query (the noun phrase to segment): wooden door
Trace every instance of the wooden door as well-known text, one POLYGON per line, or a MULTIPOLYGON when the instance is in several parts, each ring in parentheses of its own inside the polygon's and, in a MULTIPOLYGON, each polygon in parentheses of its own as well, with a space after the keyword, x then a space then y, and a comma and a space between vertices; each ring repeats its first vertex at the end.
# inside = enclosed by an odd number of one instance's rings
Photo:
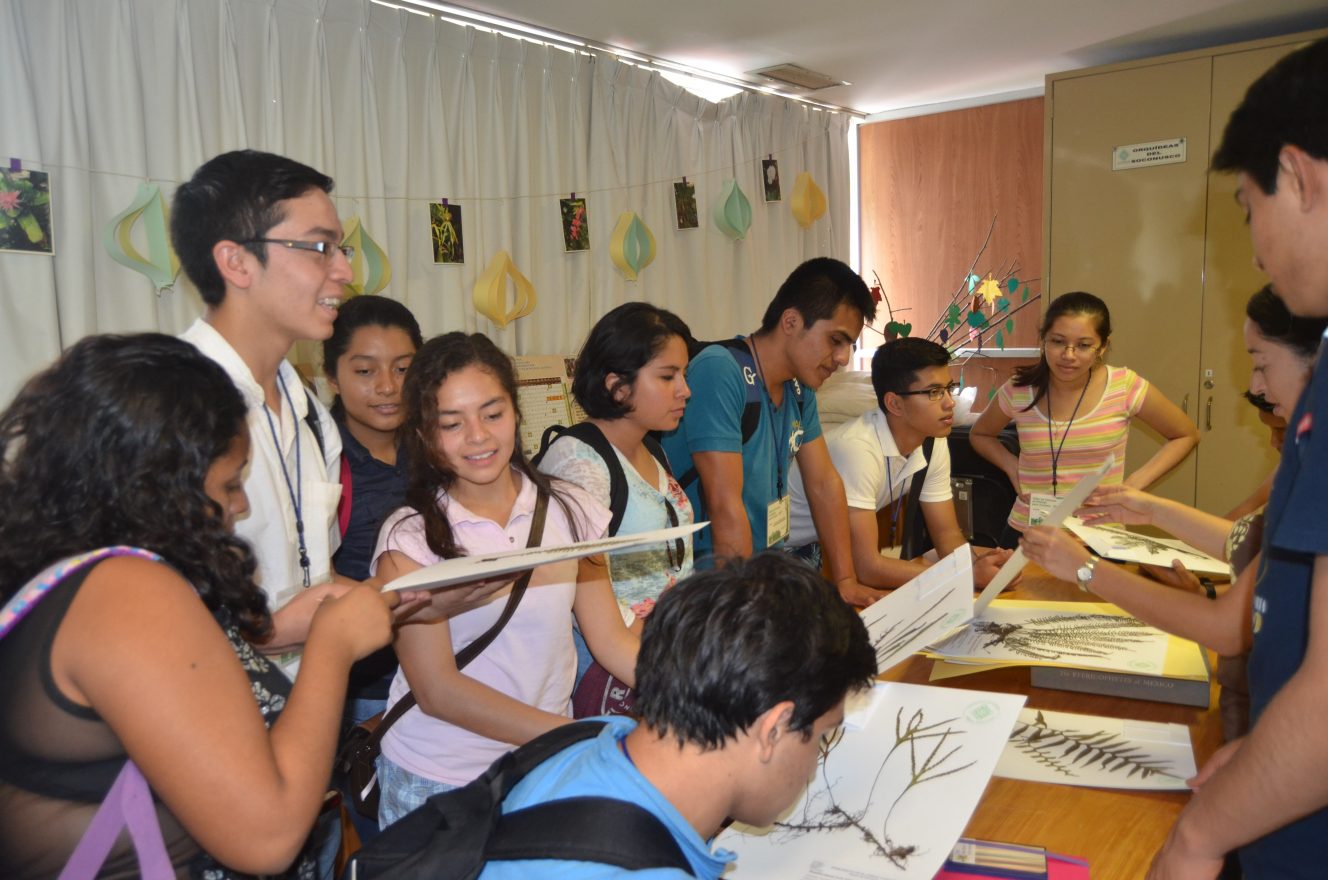
MULTIPOLYGON (((1208 245, 1206 250, 1200 384, 1197 417, 1203 439, 1198 450, 1197 507, 1221 515, 1244 499, 1276 466, 1278 458, 1269 445, 1269 430, 1260 423, 1255 410, 1242 398, 1250 377, 1250 363, 1242 337, 1245 304, 1251 294, 1268 281, 1253 265, 1253 253, 1242 210, 1234 201, 1235 175, 1214 173, 1209 179, 1207 215, 1208 245)), ((1289 44, 1215 56, 1213 64, 1211 144, 1215 151, 1229 116, 1243 97, 1248 86, 1281 57, 1303 44, 1289 44)))
MULTIPOLYGON (((1047 262, 1049 299, 1066 291, 1085 290, 1099 295, 1109 306, 1114 327, 1107 362, 1132 368, 1194 417, 1198 398, 1206 209, 1205 199, 1210 130, 1211 58, 1203 57, 1051 79, 1049 83, 1050 111, 1049 165, 1050 215, 1047 262), (1113 153, 1123 146, 1181 137, 1187 142, 1184 162, 1113 171, 1113 153)), ((1191 505, 1195 502, 1195 456, 1189 457, 1151 490, 1191 505)), ((1131 473, 1156 452, 1161 440, 1139 426, 1130 435, 1126 471, 1131 473)))

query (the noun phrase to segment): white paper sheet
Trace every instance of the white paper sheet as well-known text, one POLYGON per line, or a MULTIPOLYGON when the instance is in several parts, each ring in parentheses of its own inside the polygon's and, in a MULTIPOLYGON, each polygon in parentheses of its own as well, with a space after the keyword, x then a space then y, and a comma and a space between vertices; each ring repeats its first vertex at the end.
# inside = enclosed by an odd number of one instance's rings
POLYGON ((1196 765, 1188 727, 1181 724, 1169 724, 1065 713, 1027 708, 1022 711, 994 773, 1000 777, 1064 785, 1137 790, 1186 790, 1185 780, 1195 775, 1196 765))
POLYGON ((738 853, 735 868, 724 876, 760 880, 823 878, 827 880, 931 880, 953 848, 977 804, 1023 704, 1024 696, 895 683, 876 684, 870 722, 864 729, 848 729, 828 749, 803 798, 773 826, 764 830, 736 824, 718 837, 715 844, 738 853))
POLYGON ((954 662, 1036 664, 1065 666, 1144 674, 1163 674, 1169 635, 1132 617, 1104 614, 1093 611, 1058 611, 1021 603, 1014 607, 999 605, 991 607, 954 635, 929 649, 927 653, 954 662))
POLYGON ((1179 559, 1192 573, 1230 575, 1229 564, 1206 554, 1176 538, 1156 538, 1127 531, 1121 527, 1087 524, 1073 516, 1064 522, 1065 527, 1082 540, 1099 556, 1124 562, 1148 564, 1170 567, 1173 560, 1179 559))
POLYGON ((399 590, 429 590, 511 574, 554 562, 585 557, 609 551, 655 543, 663 543, 690 535, 710 523, 702 522, 664 529, 591 541, 547 547, 523 548, 510 551, 449 559, 417 570, 393 580, 382 588, 384 592, 399 590))
POLYGON ((973 581, 971 551, 968 545, 964 545, 879 601, 862 610, 861 614, 877 652, 879 672, 883 672, 906 659, 917 650, 948 635, 956 628, 968 622, 973 616, 973 581))
MULTIPOLYGON (((1041 525, 1058 526, 1079 508, 1116 462, 1113 453, 1093 472, 1084 476, 1059 502, 1043 521, 1041 525)), ((1020 547, 1012 555, 988 584, 975 602, 974 615, 981 615, 995 597, 1011 583, 1028 562, 1020 547)))

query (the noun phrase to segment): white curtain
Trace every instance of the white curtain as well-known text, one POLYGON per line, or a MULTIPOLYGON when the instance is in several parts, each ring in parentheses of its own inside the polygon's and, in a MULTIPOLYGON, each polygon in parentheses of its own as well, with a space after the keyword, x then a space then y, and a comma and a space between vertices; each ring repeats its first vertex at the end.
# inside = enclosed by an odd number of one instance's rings
POLYGON ((427 334, 456 329, 485 331, 512 354, 574 353, 596 317, 623 301, 643 299, 677 311, 703 339, 754 329, 780 281, 798 262, 816 255, 848 257, 848 118, 784 99, 749 93, 713 105, 638 67, 355 0, 0 0, 0 169, 12 157, 51 176, 55 255, 0 252, 0 405, 64 347, 89 332, 181 331, 202 309, 184 276, 159 295, 148 278, 113 261, 101 244, 103 228, 132 201, 140 182, 158 183, 167 198, 207 157, 243 146, 287 154, 335 177, 334 199, 344 220, 356 215, 392 261, 392 283, 382 292, 409 305, 427 334), (500 329, 473 309, 472 286, 497 250, 506 250, 537 290, 534 314, 500 329), (636 282, 627 282, 610 260, 608 242, 620 212, 635 210, 656 236, 657 257, 636 282), (427 205, 444 197, 463 209, 464 265, 434 264, 427 205), (732 242, 709 217, 725 179, 735 177, 753 205, 753 223, 745 240, 732 242), (788 211, 794 177, 807 170, 829 198, 829 213, 805 231, 788 211), (573 194, 587 198, 591 251, 564 254, 558 200, 573 194), (701 229, 675 229, 672 183, 684 177, 696 184, 701 229), (764 203, 760 159, 778 159, 784 201, 764 203))

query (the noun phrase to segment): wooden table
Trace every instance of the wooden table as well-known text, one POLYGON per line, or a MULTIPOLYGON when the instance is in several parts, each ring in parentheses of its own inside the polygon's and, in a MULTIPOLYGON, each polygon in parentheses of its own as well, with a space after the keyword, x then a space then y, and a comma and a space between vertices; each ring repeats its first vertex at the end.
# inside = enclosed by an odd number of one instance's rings
MULTIPOLYGON (((1035 783, 993 777, 963 835, 968 837, 1037 845, 1056 852, 1088 859, 1093 880, 1135 880, 1142 877, 1188 798, 1188 793, 1118 791, 1035 783)), ((884 673, 881 679, 956 688, 1026 694, 1026 707, 1150 721, 1189 725, 1199 767, 1222 743, 1215 683, 1208 710, 1170 704, 1031 687, 1028 667, 1006 668, 929 683, 932 659, 916 656, 884 673)), ((1093 597, 1031 565, 1017 586, 1003 594, 1004 598, 1052 601, 1095 601, 1093 597)))

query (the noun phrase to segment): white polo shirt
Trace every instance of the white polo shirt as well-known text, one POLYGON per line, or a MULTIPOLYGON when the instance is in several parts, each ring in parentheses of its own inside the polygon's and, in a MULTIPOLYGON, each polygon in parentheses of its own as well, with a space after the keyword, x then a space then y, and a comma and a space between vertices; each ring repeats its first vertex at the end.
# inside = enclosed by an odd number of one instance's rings
MULTIPOLYGON (((301 507, 312 585, 331 579, 331 556, 341 540, 335 512, 342 488, 339 483, 341 439, 332 417, 317 399, 313 400, 322 430, 324 452, 320 454, 317 440, 305 420, 310 400, 295 369, 284 359, 278 368, 290 397, 290 405, 283 405, 279 416, 266 408, 264 393, 248 366, 225 338, 204 320, 198 319, 180 336, 224 368, 247 403, 251 450, 244 483, 250 511, 235 523, 235 533, 249 543, 258 561, 257 581, 267 595, 271 612, 285 606, 304 587, 299 555, 295 508, 281 465, 283 459, 293 485, 296 481, 298 441, 301 507), (267 415, 276 430, 280 451, 275 443, 267 415)), ((298 656, 282 656, 279 664, 292 678, 298 668, 298 656)))
MULTIPOLYGON (((878 407, 856 418, 829 429, 824 435, 830 456, 843 482, 849 509, 877 511, 907 495, 912 476, 928 463, 920 445, 906 457, 900 454, 883 411, 878 407)), ((791 521, 789 546, 799 546, 814 542, 817 538, 800 471, 795 462, 790 474, 791 521)), ((936 438, 920 496, 922 502, 948 501, 952 498, 948 444, 944 438, 936 438)))

